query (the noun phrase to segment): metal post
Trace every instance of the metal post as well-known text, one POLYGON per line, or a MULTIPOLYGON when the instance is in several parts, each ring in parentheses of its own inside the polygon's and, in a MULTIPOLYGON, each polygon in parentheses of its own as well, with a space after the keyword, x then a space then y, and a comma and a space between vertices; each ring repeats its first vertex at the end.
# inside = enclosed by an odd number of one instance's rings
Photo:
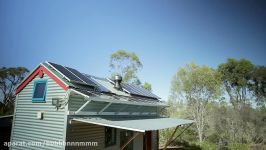
POLYGON ((108 108, 112 103, 111 102, 109 103, 103 108, 97 113, 100 114, 108 108))
POLYGON ((88 101, 81 106, 75 113, 75 114, 79 113, 82 109, 86 107, 88 103, 89 105, 90 101, 89 99, 88 101))

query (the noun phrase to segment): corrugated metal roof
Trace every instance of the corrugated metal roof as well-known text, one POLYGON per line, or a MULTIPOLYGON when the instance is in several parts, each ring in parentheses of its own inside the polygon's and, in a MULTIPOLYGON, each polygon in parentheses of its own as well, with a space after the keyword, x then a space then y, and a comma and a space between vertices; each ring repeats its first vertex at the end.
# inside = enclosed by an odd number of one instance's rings
POLYGON ((82 74, 91 80, 97 86, 93 88, 92 87, 81 84, 73 83, 67 80, 59 73, 49 65, 46 62, 41 64, 48 69, 65 83, 72 89, 74 89, 84 92, 84 90, 93 92, 93 91, 101 93, 107 96, 111 94, 115 94, 111 96, 113 97, 118 96, 123 96, 123 100, 125 97, 128 101, 137 102, 148 103, 157 104, 161 105, 162 103, 163 102, 158 99, 156 99, 149 97, 144 97, 136 95, 133 93, 129 93, 115 89, 113 84, 107 79, 106 78, 102 78, 90 75, 84 74, 82 74), (135 100, 138 99, 140 100, 135 100))
POLYGON ((193 120, 180 119, 174 118, 138 118, 128 117, 126 118, 122 117, 117 117, 111 116, 113 117, 75 117, 71 120, 82 122, 94 124, 98 125, 111 127, 129 130, 141 132, 156 130, 164 129, 174 127, 181 125, 190 124, 194 122, 193 120))
POLYGON ((80 94, 86 97, 88 97, 88 99, 95 101, 101 101, 115 103, 125 104, 134 105, 152 106, 160 106, 164 107, 168 106, 165 102, 159 101, 152 101, 148 99, 135 97, 126 96, 114 95, 109 95, 95 92, 87 90, 81 89, 71 89, 71 91, 76 92, 74 93, 80 94))
POLYGON ((130 94, 128 94, 122 91, 120 91, 114 88, 114 85, 110 83, 107 79, 93 76, 90 77, 97 82, 99 84, 107 89, 112 93, 119 95, 126 96, 130 96, 130 94))
MULTIPOLYGON (((135 84, 122 83, 122 86, 123 90, 118 90, 114 88, 113 82, 112 80, 108 80, 104 78, 101 78, 89 75, 82 73, 75 69, 58 64, 50 62, 44 62, 43 65, 44 65, 50 69, 57 72, 60 76, 61 79, 62 77, 70 83, 77 83, 79 84, 92 86, 94 87, 101 92, 105 93, 108 92, 114 93, 118 95, 127 96, 140 96, 149 98, 152 100, 158 100, 161 98, 156 95, 140 86, 134 85, 135 84)), ((78 85, 73 87, 78 88, 78 85)))

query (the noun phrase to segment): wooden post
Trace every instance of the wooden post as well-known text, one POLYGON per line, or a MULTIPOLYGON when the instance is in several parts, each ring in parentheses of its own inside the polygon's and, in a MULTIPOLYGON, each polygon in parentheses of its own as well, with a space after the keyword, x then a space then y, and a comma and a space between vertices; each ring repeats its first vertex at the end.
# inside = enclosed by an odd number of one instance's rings
POLYGON ((158 150, 159 148, 159 130, 157 130, 156 133, 157 133, 156 140, 157 143, 155 144, 157 144, 156 147, 158 150))
POLYGON ((166 143, 164 147, 164 150, 166 150, 168 145, 169 145, 173 138, 175 133, 176 133, 177 130, 179 126, 177 126, 172 134, 166 143))
POLYGON ((135 133, 135 135, 134 135, 122 146, 120 150, 124 150, 122 149, 126 148, 126 146, 127 146, 141 133, 135 133))
POLYGON ((174 141, 186 131, 192 124, 190 124, 190 125, 186 127, 183 131, 174 138, 173 138, 175 133, 177 132, 177 128, 180 126, 177 126, 171 136, 166 143, 164 147, 164 150, 166 150, 168 145, 174 141))
POLYGON ((152 132, 150 131, 146 131, 145 133, 145 137, 146 141, 145 139, 146 143, 145 142, 146 145, 146 150, 152 150, 152 132))

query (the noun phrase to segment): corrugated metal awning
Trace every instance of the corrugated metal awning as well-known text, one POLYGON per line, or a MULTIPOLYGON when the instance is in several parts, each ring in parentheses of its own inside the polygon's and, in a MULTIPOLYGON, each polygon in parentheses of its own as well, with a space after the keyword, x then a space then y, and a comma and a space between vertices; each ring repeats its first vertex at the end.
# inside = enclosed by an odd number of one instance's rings
POLYGON ((76 117, 71 120, 82 122, 94 124, 98 125, 111 127, 129 130, 141 132, 156 130, 164 129, 174 127, 181 125, 190 124, 194 122, 193 120, 180 119, 174 118, 132 118, 126 117, 128 118, 122 117, 116 117, 112 116, 114 117, 76 117))

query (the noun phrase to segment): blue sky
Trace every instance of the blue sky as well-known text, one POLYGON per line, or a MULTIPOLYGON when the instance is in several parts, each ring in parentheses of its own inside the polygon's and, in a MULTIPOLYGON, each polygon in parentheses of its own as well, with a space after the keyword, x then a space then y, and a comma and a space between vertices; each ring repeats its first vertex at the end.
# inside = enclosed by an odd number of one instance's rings
POLYGON ((41 62, 46 60, 62 64, 76 68, 81 71, 98 76, 105 77, 109 75, 108 69, 109 59, 112 52, 119 49, 124 49, 130 51, 134 51, 140 58, 144 67, 138 74, 141 80, 152 83, 154 93, 167 100, 171 79, 179 67, 192 62, 213 67, 215 67, 219 64, 225 62, 228 57, 238 58, 246 58, 258 65, 266 65, 266 5, 265 1, 242 1, 234 0, 233 2, 229 0, 220 1, 216 0, 205 1, 191 0, 123 0, 119 1, 115 0, 100 0, 96 1, 88 0, 75 0, 59 1, 50 0, 46 1, 26 0, 22 1, 6 0, 0 0, 0 66, 23 66, 32 69, 41 62))

